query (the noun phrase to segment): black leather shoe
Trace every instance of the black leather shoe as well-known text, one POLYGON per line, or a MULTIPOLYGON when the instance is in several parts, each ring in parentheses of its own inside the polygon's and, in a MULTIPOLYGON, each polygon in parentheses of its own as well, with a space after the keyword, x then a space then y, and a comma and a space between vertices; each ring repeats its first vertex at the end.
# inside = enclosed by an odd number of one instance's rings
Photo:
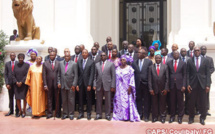
POLYGON ((87 120, 91 120, 91 114, 87 114, 87 120))
POLYGON ((194 119, 193 118, 189 118, 188 124, 190 124, 194 123, 194 119))
POLYGON ((26 114, 22 114, 22 118, 25 118, 26 114))
POLYGON ((106 118, 109 122, 111 119, 111 117, 110 116, 106 116, 106 118))
POLYGON ((6 114, 5 115, 5 116, 9 116, 13 114, 13 113, 14 112, 10 111, 6 114))
POLYGON ((165 119, 163 117, 161 120, 161 123, 165 124, 163 123, 165 123, 165 119))
POLYGON ((69 117, 66 115, 64 115, 60 118, 63 120, 69 117))
POLYGON ((74 119, 74 115, 70 115, 70 120, 73 120, 74 119))
POLYGON ((146 122, 150 121, 149 120, 149 118, 145 117, 144 120, 146 122))
POLYGON ((82 118, 84 118, 84 114, 82 113, 80 113, 77 119, 78 120, 82 118))
POLYGON ((60 115, 56 115, 56 118, 61 118, 61 116, 60 115))
POLYGON ((207 116, 211 116, 211 115, 208 111, 206 114, 207 116))
POLYGON ((16 117, 20 117, 22 114, 22 112, 18 112, 20 113, 16 113, 16 117))
POLYGON ((201 118, 200 119, 200 123, 203 125, 205 125, 205 120, 201 118))
POLYGON ((98 120, 103 118, 99 115, 96 115, 96 118, 93 120, 98 120))
POLYGON ((47 115, 46 119, 49 119, 53 117, 52 115, 47 115))
POLYGON ((181 124, 182 124, 182 118, 178 118, 178 123, 181 124))
POLYGON ((175 118, 171 117, 169 121, 169 123, 170 123, 174 122, 175 118))
POLYGON ((152 119, 152 121, 153 123, 159 120, 156 118, 152 119))

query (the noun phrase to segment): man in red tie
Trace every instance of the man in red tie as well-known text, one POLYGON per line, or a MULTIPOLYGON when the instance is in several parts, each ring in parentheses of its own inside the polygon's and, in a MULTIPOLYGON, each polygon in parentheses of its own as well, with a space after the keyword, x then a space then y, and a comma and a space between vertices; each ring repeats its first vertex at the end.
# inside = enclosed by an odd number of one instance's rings
MULTIPOLYGON (((13 104, 14 100, 14 86, 12 76, 15 64, 19 63, 16 60, 15 62, 16 55, 13 51, 11 54, 10 52, 10 57, 11 61, 9 61, 5 64, 5 68, 4 75, 6 87, 8 89, 9 99, 9 107, 10 111, 4 116, 9 116, 13 114, 14 112, 14 102, 13 104)), ((18 117, 19 110, 16 104, 16 117, 18 117)))
POLYGON ((168 49, 166 48, 162 48, 161 50, 161 54, 163 57, 162 58, 162 62, 163 64, 167 64, 171 59, 172 61, 172 58, 167 56, 168 52, 168 49))
POLYGON ((151 95, 152 99, 152 122, 154 122, 158 121, 158 118, 160 112, 160 118, 162 123, 165 123, 166 115, 166 98, 167 90, 169 90, 169 76, 168 69, 167 65, 163 64, 161 61, 161 55, 156 55, 155 58, 156 63, 152 65, 149 67, 148 82, 149 91, 151 95))
POLYGON ((103 96, 105 96, 105 113, 106 119, 110 121, 111 119, 111 92, 113 92, 115 91, 116 83, 116 76, 115 67, 113 63, 106 60, 107 58, 106 54, 103 51, 101 54, 101 62, 96 63, 95 68, 95 73, 94 78, 93 89, 96 90, 96 99, 97 97, 96 112, 97 114, 95 120, 101 119, 102 117, 102 110, 103 96))
POLYGON ((178 123, 180 124, 182 123, 182 119, 184 114, 184 94, 186 87, 186 63, 179 59, 179 55, 180 55, 178 51, 174 51, 173 54, 173 59, 169 62, 167 64, 169 72, 169 76, 170 76, 169 80, 170 84, 170 107, 171 105, 170 114, 171 114, 169 123, 170 123, 174 122, 176 113, 176 108, 178 108, 178 123))
POLYGON ((194 56, 194 52, 195 42, 194 41, 190 41, 189 44, 189 49, 191 49, 187 51, 187 56, 192 58, 194 56))
POLYGON ((112 54, 113 45, 111 41, 110 40, 107 44, 108 46, 108 50, 106 54, 107 54, 109 60, 110 58, 111 60, 112 54))
POLYGON ((205 58, 200 56, 201 52, 199 47, 195 47, 194 50, 194 54, 193 58, 188 60, 187 63, 187 89, 189 93, 190 98, 188 103, 189 107, 189 122, 187 123, 191 124, 194 122, 195 112, 195 104, 197 103, 198 108, 201 114, 200 119, 200 123, 203 125, 205 125, 205 121, 207 112, 206 104, 207 106, 207 94, 210 90, 211 81, 210 76, 211 76, 210 71, 210 65, 208 59, 205 58))
POLYGON ((51 118, 53 116, 52 112, 54 108, 53 109, 53 104, 59 104, 58 105, 58 106, 56 105, 56 117, 59 118, 60 118, 61 112, 60 101, 59 96, 60 98, 60 93, 58 93, 57 82, 58 72, 59 68, 59 64, 60 62, 54 57, 56 57, 56 53, 54 52, 50 52, 49 55, 49 60, 45 61, 43 65, 43 73, 42 71, 43 78, 44 90, 47 91, 48 99, 48 106, 47 115, 47 119, 51 118))
POLYGON ((76 46, 74 52, 75 50, 75 54, 71 56, 71 60, 77 63, 78 61, 83 59, 82 55, 81 54, 81 47, 78 45, 76 46))

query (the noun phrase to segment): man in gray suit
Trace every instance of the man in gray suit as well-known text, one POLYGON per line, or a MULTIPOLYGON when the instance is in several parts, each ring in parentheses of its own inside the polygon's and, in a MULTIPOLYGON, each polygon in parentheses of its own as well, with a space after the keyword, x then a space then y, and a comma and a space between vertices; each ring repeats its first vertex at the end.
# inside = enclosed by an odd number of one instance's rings
POLYGON ((74 61, 70 60, 71 58, 69 53, 66 53, 65 56, 65 60, 60 62, 59 72, 58 73, 58 88, 61 88, 62 100, 63 113, 62 118, 63 119, 67 118, 69 114, 70 121, 74 119, 75 99, 75 87, 77 86, 78 78, 78 70, 77 65, 74 61))
POLYGON ((102 53, 101 54, 101 62, 97 63, 96 63, 95 67, 94 84, 93 89, 96 90, 97 103, 96 106, 96 112, 97 114, 95 120, 101 119, 102 117, 102 104, 103 96, 105 96, 105 111, 106 119, 110 121, 111 119, 110 115, 111 109, 111 92, 113 92, 115 91, 116 83, 116 75, 115 68, 114 64, 106 60, 107 58, 106 54, 104 52, 102 53))

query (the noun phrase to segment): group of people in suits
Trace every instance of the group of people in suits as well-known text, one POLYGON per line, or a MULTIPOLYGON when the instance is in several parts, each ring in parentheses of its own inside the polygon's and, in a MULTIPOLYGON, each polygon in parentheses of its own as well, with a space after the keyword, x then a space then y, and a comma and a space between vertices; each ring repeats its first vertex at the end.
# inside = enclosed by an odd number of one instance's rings
MULTIPOLYGON (((189 44, 190 51, 183 48, 178 53, 178 44, 172 44, 172 53, 168 53, 168 48, 161 48, 161 42, 155 41, 149 49, 149 53, 145 46, 141 46, 141 39, 137 39, 136 47, 127 41, 122 42, 123 49, 118 52, 116 45, 113 44, 110 36, 106 38, 107 43, 102 47, 102 51, 99 50, 99 43, 95 42, 90 52, 80 45, 76 46, 74 50, 75 54, 71 56, 68 48, 64 49, 64 57, 57 56, 57 49, 52 47, 48 48, 49 55, 46 56, 42 66, 42 71, 41 75, 43 80, 42 85, 47 97, 47 119, 53 117, 53 111, 55 108, 55 116, 64 119, 69 118, 73 121, 76 102, 78 102, 78 108, 79 114, 77 119, 84 118, 84 104, 86 104, 87 118, 90 121, 92 108, 96 97, 96 116, 95 120, 102 119, 102 112, 103 96, 105 99, 105 118, 110 121, 113 106, 113 120, 122 120, 139 121, 144 118, 145 123, 149 121, 150 114, 152 111, 152 122, 158 121, 159 116, 161 122, 165 124, 167 112, 168 111, 170 115, 169 123, 175 122, 175 116, 178 115, 178 123, 181 124, 185 113, 189 114, 189 124, 194 123, 195 111, 198 108, 200 115, 200 123, 204 126, 209 107, 209 94, 211 82, 210 76, 214 71, 213 59, 206 55, 207 50, 206 46, 196 47, 192 40, 189 44), (132 103, 122 110, 123 105, 119 106, 118 102, 122 103, 132 103), (134 80, 125 83, 127 77, 134 80), (119 96, 129 99, 130 101, 120 98, 119 96), (124 87, 120 86, 123 82, 126 86, 124 87), (61 103, 63 111, 61 115, 61 103), (125 109, 131 109, 128 111, 125 109)), ((20 86, 25 83, 27 72, 19 84, 19 80, 9 79, 16 76, 14 70, 18 70, 18 64, 15 60, 15 53, 10 53, 11 61, 7 62, 5 66, 5 81, 9 92, 10 104, 10 110, 7 116, 13 114, 13 97, 15 91, 15 96, 18 89, 14 88, 14 86, 22 87, 20 86)), ((18 58, 21 65, 20 57, 24 54, 19 54, 18 58)), ((25 97, 15 97, 16 99, 25 99, 25 97)), ((16 113, 21 113, 17 109, 22 110, 17 107, 16 113)), ((21 105, 17 100, 18 107, 21 105)), ((42 113, 35 116, 43 115, 42 113)), ((26 91, 22 94, 26 95, 26 91)), ((31 87, 26 89, 31 90, 31 87)))

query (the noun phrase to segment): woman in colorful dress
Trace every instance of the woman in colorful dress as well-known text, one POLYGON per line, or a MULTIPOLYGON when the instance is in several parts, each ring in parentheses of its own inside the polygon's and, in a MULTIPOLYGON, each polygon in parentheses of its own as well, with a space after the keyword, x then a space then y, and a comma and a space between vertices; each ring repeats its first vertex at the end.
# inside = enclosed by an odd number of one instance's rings
POLYGON ((113 63, 114 63, 116 69, 120 64, 120 58, 117 57, 117 52, 118 54, 117 49, 113 49, 112 51, 112 55, 111 59, 109 59, 107 60, 113 63))
POLYGON ((153 40, 152 47, 153 45, 156 49, 155 52, 154 56, 155 54, 155 56, 159 54, 160 55, 161 55, 161 51, 160 48, 162 45, 160 41, 159 40, 155 40, 154 42, 153 40))
POLYGON ((136 121, 140 121, 140 119, 136 106, 135 102, 136 98, 136 94, 134 76, 134 71, 132 67, 128 65, 127 66, 127 62, 132 62, 130 57, 126 55, 122 55, 121 58, 121 64, 116 70, 116 91, 114 99, 114 105, 113 116, 112 120, 119 121, 130 121, 134 122, 136 121))
POLYGON ((27 85, 30 87, 29 91, 29 94, 31 95, 27 96, 27 103, 31 106, 32 110, 32 116, 35 117, 39 117, 45 115, 46 106, 47 102, 47 96, 45 90, 43 88, 42 70, 42 66, 41 61, 42 63, 42 57, 40 56, 39 55, 36 59, 36 64, 35 64, 31 66, 30 67, 28 71, 27 77, 25 83, 27 85))

